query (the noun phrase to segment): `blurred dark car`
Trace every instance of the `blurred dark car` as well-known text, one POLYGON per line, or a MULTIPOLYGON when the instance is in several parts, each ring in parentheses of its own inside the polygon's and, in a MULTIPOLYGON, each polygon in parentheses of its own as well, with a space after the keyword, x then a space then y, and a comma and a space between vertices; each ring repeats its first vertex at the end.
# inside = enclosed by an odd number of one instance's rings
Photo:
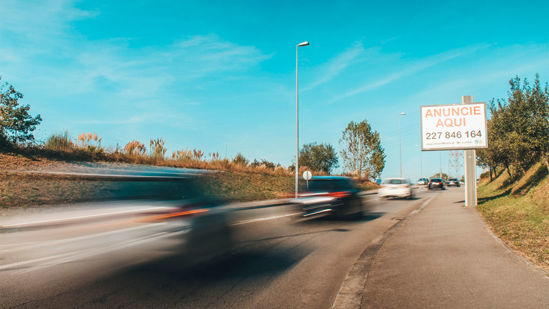
POLYGON ((460 181, 456 178, 450 178, 448 181, 448 186, 454 186, 459 187, 461 186, 460 181))
POLYGON ((360 217, 363 213, 363 202, 359 193, 361 191, 350 178, 345 177, 327 176, 317 176, 312 178, 309 182, 307 191, 300 194, 300 196, 292 201, 300 208, 303 217, 309 217, 323 214, 333 215, 337 217, 347 217, 351 216, 360 217))
POLYGON ((444 180, 439 178, 432 178, 429 183, 428 185, 428 189, 431 190, 435 188, 440 188, 438 189, 445 190, 446 188, 446 184, 444 180))

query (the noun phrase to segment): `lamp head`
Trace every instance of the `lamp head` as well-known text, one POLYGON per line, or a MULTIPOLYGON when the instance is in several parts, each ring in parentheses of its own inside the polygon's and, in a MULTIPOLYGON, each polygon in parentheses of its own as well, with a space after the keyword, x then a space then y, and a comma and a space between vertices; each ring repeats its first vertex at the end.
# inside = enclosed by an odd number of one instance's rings
POLYGON ((304 42, 298 44, 297 46, 299 47, 308 46, 309 44, 309 42, 308 41, 304 41, 304 42))

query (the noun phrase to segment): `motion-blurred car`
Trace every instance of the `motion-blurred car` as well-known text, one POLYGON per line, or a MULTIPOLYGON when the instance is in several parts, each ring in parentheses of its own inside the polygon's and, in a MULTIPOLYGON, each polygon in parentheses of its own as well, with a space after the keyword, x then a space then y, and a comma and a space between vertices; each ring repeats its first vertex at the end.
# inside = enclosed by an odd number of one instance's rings
POLYGON ((460 181, 456 178, 450 178, 448 181, 448 186, 454 186, 459 187, 461 186, 460 181))
POLYGON ((309 217, 324 214, 333 215, 339 217, 355 216, 360 217, 363 213, 363 202, 359 193, 361 191, 350 178, 345 177, 327 176, 314 176, 308 183, 308 190, 300 194, 298 198, 291 201, 299 207, 302 212, 302 217, 309 217))
POLYGON ((428 185, 428 189, 431 190, 437 188, 444 190, 446 189, 446 184, 444 180, 439 178, 432 178, 429 183, 428 185))
POLYGON ((382 183, 381 187, 378 191, 378 195, 383 198, 395 197, 400 198, 413 198, 413 189, 411 184, 409 180, 404 178, 386 178, 382 183))
POLYGON ((418 185, 427 185, 429 183, 429 179, 427 178, 420 178, 418 181, 418 185))

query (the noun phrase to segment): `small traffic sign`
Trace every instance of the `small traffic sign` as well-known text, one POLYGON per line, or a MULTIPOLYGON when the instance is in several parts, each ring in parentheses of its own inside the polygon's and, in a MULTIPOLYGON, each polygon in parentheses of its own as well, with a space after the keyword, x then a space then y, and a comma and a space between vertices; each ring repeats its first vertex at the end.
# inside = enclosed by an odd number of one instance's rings
POLYGON ((307 180, 307 181, 311 179, 312 177, 312 173, 309 171, 305 171, 303 174, 303 179, 307 180))

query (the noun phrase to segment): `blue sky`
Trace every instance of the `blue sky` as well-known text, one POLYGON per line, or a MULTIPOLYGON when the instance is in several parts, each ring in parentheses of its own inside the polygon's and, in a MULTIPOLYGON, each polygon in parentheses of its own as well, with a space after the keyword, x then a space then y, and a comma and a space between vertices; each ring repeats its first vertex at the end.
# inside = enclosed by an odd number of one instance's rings
MULTIPOLYGON (((329 143, 341 149, 338 140, 347 122, 367 119, 380 134, 387 154, 385 177, 398 175, 398 119, 400 111, 408 114, 402 118, 403 168, 406 177, 418 178, 422 161, 423 175, 430 176, 439 170, 439 152, 419 152, 419 105, 459 103, 462 95, 473 95, 478 102, 506 96, 509 79, 516 75, 533 79, 538 72, 544 82, 549 79, 549 28, 546 23, 549 7, 547 1, 462 1, 458 2, 426 1, 355 1, 271 1, 73 1, 69 0, 27 1, 1 0, 0 5, 0 76, 25 94, 23 103, 31 105, 33 113, 40 113, 44 120, 36 135, 42 142, 51 134, 68 130, 73 137, 84 131, 98 133, 106 146, 123 145, 134 138, 146 143, 152 138, 163 137, 170 151, 195 148, 232 157, 240 152, 249 158, 262 158, 288 165, 295 159, 295 44, 307 40, 312 44, 300 50, 300 100, 301 142, 329 143)), ((442 152, 443 170, 448 164, 448 152, 442 152)))

